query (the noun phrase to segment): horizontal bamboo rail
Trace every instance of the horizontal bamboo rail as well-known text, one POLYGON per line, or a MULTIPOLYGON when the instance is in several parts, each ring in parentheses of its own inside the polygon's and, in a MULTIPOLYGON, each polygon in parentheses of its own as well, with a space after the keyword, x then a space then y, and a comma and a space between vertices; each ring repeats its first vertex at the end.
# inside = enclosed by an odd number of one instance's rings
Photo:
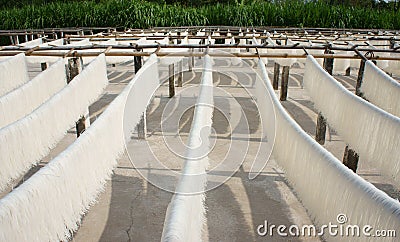
MULTIPOLYGON (((245 36, 231 35, 230 36, 224 35, 217 36, 209 35, 195 35, 191 34, 183 35, 173 35, 169 34, 161 35, 162 34, 144 36, 142 33, 138 34, 132 34, 120 33, 122 34, 98 35, 65 35, 65 37, 74 40, 82 39, 86 38, 93 39, 97 39, 101 40, 115 38, 118 40, 134 40, 145 37, 147 39, 162 39, 166 37, 173 39, 182 39, 186 38, 193 39, 207 39, 209 36, 213 39, 231 39, 232 37, 235 39, 250 39, 254 38, 259 39, 265 39, 269 38, 274 39, 279 39, 283 40, 287 39, 296 40, 308 40, 313 41, 317 40, 322 41, 322 40, 333 41, 356 41, 379 40, 396 40, 395 36, 350 36, 326 36, 318 35, 320 36, 310 35, 302 36, 298 35, 272 34, 268 36, 264 33, 260 33, 256 34, 251 33, 247 34, 250 36, 243 35, 245 36), (251 36, 253 35, 259 35, 257 36, 251 36)), ((400 41, 400 38, 396 39, 400 41)))
MULTIPOLYGON (((129 52, 125 51, 115 52, 105 52, 104 50, 100 51, 84 52, 74 51, 70 50, 69 52, 58 52, 36 51, 30 53, 30 56, 37 56, 60 57, 93 57, 97 56, 102 53, 105 53, 106 56, 150 56, 153 52, 129 52)), ((218 53, 210 52, 209 55, 213 57, 226 57, 255 58, 259 57, 262 58, 306 58, 308 54, 300 55, 290 55, 285 53, 279 54, 262 54, 240 53, 218 53)), ((206 54, 202 52, 158 52, 157 55, 161 57, 167 56, 172 57, 202 57, 206 54)), ((324 58, 347 59, 363 59, 357 55, 331 54, 315 54, 313 58, 324 58)), ((389 56, 374 56, 368 59, 377 60, 400 60, 400 55, 399 57, 389 56)), ((24 52, 16 51, 6 51, 4 52, 0 52, 1 56, 11 56, 24 52)))
MULTIPOLYGON (((159 45, 155 45, 148 45, 126 46, 114 45, 106 46, 102 45, 96 46, 88 46, 82 47, 76 46, 37 47, 29 48, 23 48, 19 47, 11 48, 3 47, 0 51, 0 56, 12 56, 22 52, 26 55, 37 56, 53 56, 70 57, 73 49, 77 56, 95 56, 105 51, 107 56, 148 56, 153 52, 141 52, 138 50, 149 49, 157 49, 157 55, 162 56, 198 56, 200 57, 204 55, 202 52, 198 52, 180 51, 176 52, 170 51, 165 51, 165 49, 169 50, 178 48, 195 49, 226 48, 228 49, 233 48, 255 48, 256 51, 263 48, 272 49, 278 49, 282 50, 282 53, 265 53, 261 54, 247 53, 223 53, 222 50, 221 52, 209 54, 216 57, 231 57, 235 56, 245 58, 263 57, 270 58, 304 58, 308 50, 314 49, 321 50, 328 48, 331 50, 338 50, 342 51, 353 52, 357 49, 357 51, 374 53, 373 60, 400 60, 400 49, 394 50, 367 48, 361 48, 358 46, 353 46, 352 48, 348 48, 328 46, 313 47, 291 46, 274 46, 252 45, 159 45), (303 50, 304 54, 295 54, 283 53, 287 50, 292 50, 294 49, 303 50), (398 53, 398 56, 379 56, 379 53, 398 53), (90 52, 87 50, 94 50, 90 52)), ((355 55, 347 54, 336 54, 330 57, 328 54, 315 54, 314 58, 323 58, 358 59, 358 55, 355 51, 355 55)))
POLYGON ((283 51, 286 50, 323 50, 327 48, 340 51, 354 51, 355 48, 362 52, 387 53, 400 53, 399 48, 389 49, 384 49, 374 48, 368 45, 358 45, 343 47, 333 46, 329 43, 317 46, 303 46, 298 43, 293 45, 276 45, 272 46, 268 45, 239 44, 177 44, 179 45, 171 44, 158 44, 143 44, 121 45, 97 45, 97 44, 82 46, 48 46, 34 47, 33 51, 31 47, 11 46, 3 46, 0 50, 0 56, 5 55, 10 55, 14 51, 32 51, 33 54, 38 51, 55 51, 70 50, 72 47, 76 50, 106 49, 111 46, 113 50, 123 49, 124 50, 138 50, 159 48, 162 49, 171 49, 169 48, 178 49, 203 49, 207 48, 228 49, 236 48, 249 49, 279 49, 283 51), (365 48, 361 46, 366 46, 365 48))

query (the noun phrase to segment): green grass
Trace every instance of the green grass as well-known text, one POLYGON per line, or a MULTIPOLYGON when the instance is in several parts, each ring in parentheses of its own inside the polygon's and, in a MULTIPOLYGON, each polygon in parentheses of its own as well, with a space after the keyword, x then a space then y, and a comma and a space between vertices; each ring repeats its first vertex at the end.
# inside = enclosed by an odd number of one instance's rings
POLYGON ((331 6, 321 2, 312 2, 304 3, 300 1, 289 1, 281 3, 258 2, 251 5, 233 5, 221 4, 207 5, 195 8, 176 5, 169 5, 137 0, 111 0, 98 3, 91 1, 83 1, 55 2, 44 5, 25 5, 25 7, 0 10, 0 29, 50 28, 55 27, 77 27, 92 26, 101 27, 105 26, 116 27, 145 28, 160 26, 215 25, 248 26, 280 26, 303 27, 352 28, 367 28, 400 29, 400 13, 384 9, 370 9, 358 7, 331 6))

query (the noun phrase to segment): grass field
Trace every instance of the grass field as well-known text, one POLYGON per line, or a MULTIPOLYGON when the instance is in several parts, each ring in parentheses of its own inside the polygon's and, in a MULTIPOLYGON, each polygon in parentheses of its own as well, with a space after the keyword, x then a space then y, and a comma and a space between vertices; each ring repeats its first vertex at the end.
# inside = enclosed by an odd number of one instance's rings
POLYGON ((258 2, 251 4, 212 4, 195 7, 190 7, 179 5, 157 4, 158 3, 136 0, 111 0, 109 1, 82 1, 52 2, 45 4, 24 5, 23 7, 5 8, 0 11, 0 29, 17 29, 32 28, 102 26, 145 28, 157 26, 217 25, 248 26, 280 26, 303 27, 352 28, 369 28, 400 29, 400 12, 387 9, 377 9, 332 5, 316 1, 307 2, 297 1, 287 1, 282 3, 258 2))

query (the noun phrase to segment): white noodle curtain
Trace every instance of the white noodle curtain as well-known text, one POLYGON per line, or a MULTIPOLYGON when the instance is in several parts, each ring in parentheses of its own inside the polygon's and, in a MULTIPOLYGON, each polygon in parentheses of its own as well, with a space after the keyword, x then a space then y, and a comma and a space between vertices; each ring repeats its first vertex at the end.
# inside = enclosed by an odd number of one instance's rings
POLYGON ((39 39, 36 39, 26 42, 19 44, 19 46, 26 47, 35 47, 40 45, 43 44, 43 39, 41 38, 37 38, 39 39))
MULTIPOLYGON (((268 78, 267 72, 262 62, 259 62, 262 78, 273 100, 276 117, 276 135, 273 153, 279 164, 285 171, 285 175, 312 217, 320 225, 335 224, 338 214, 345 214, 348 219, 347 224, 368 225, 381 229, 400 229, 400 206, 398 201, 391 198, 386 194, 361 178, 345 166, 304 131, 289 115, 276 96, 268 78)), ((375 237, 351 237, 356 240, 363 241, 376 241, 375 237)), ((324 236, 327 241, 337 241, 337 237, 324 236)), ((271 114, 269 118, 274 118, 271 114)))
MULTIPOLYGON (((372 48, 383 49, 389 49, 389 42, 385 40, 370 40, 369 43, 372 47, 372 48)), ((387 60, 376 60, 376 64, 379 68, 384 69, 388 68, 389 66, 389 61, 387 60)), ((382 57, 386 57, 390 56, 390 53, 388 52, 375 52, 375 55, 378 56, 382 57)))
POLYGON ((71 47, 77 47, 92 46, 92 44, 89 39, 90 38, 86 38, 78 41, 71 41, 71 43, 66 45, 66 46, 71 47))
POLYGON ((361 87, 361 91, 367 100, 388 112, 400 118, 400 86, 399 82, 395 80, 380 69, 370 61, 365 62, 365 68, 361 87))
POLYGON ((49 41, 51 42, 46 42, 40 45, 41 47, 44 46, 42 47, 49 46, 62 46, 64 43, 64 39, 56 39, 58 40, 49 41))
MULTIPOLYGON (((336 74, 344 74, 348 68, 349 68, 351 64, 350 59, 342 58, 336 58, 334 59, 333 68, 333 73, 336 74)), ((342 55, 346 55, 350 53, 346 51, 345 51, 335 51, 335 54, 342 55)))
MULTIPOLYGON (((390 73, 397 74, 395 75, 400 75, 400 61, 390 60, 392 61, 389 61, 388 67, 384 70, 387 71, 390 73)), ((392 57, 396 57, 399 58, 400 55, 397 53, 390 53, 391 58, 392 57)))
POLYGON ((349 91, 318 65, 312 56, 308 56, 306 66, 304 77, 304 85, 314 103, 315 107, 326 117, 327 121, 339 134, 350 145, 357 151, 363 161, 369 162, 373 166, 380 170, 385 175, 393 179, 400 186, 400 118, 390 114, 359 97, 349 91))
POLYGON ((207 54, 205 60, 204 67, 199 96, 196 105, 192 124, 188 140, 188 148, 186 154, 186 158, 180 179, 177 186, 176 191, 168 207, 163 230, 162 241, 201 241, 203 226, 205 219, 205 209, 204 205, 205 195, 205 188, 207 180, 206 173, 206 169, 208 165, 208 156, 198 159, 198 155, 203 153, 209 149, 209 137, 211 133, 212 118, 213 112, 213 85, 211 59, 207 54), (202 147, 200 152, 197 147, 202 147))
POLYGON ((7 93, 21 86, 29 81, 27 65, 25 58, 25 55, 22 53, 14 56, 1 61, 0 64, 0 97, 7 93))
POLYGON ((126 108, 133 108, 131 112, 138 112, 129 116, 134 119, 125 120, 129 122, 128 128, 129 132, 133 130, 135 125, 139 120, 140 115, 146 108, 148 100, 139 103, 131 102, 136 100, 130 98, 132 89, 144 87, 151 92, 142 93, 141 97, 148 95, 152 96, 154 89, 158 87, 159 83, 158 75, 157 58, 153 55, 119 96, 114 100, 100 117, 74 143, 7 196, 0 200, 0 241, 66 241, 71 239, 71 232, 76 231, 83 215, 96 200, 99 193, 103 191, 104 184, 110 177, 119 155, 124 151, 125 143, 124 137, 129 137, 124 131, 122 124, 127 116, 123 114, 126 108))
POLYGON ((33 112, 21 119, 1 129, 0 130, 0 190, 3 190, 11 180, 15 179, 22 175, 33 165, 42 159, 64 136, 68 129, 74 126, 80 115, 86 112, 89 105, 97 99, 108 83, 104 53, 98 57, 77 76, 64 88, 39 107, 33 112))
POLYGON ((51 66, 46 70, 42 72, 36 77, 19 88, 16 89, 1 97, 0 98, 0 129, 9 124, 25 116, 45 102, 52 96, 63 88, 66 84, 66 70, 64 60, 59 60, 58 62, 51 66))

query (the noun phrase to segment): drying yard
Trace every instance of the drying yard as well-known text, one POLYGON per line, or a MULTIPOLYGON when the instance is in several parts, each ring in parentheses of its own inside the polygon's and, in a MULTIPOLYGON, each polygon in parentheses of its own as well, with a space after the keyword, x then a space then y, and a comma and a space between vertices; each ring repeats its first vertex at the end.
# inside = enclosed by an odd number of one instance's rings
POLYGON ((118 31, 112 28, 58 29, 30 32, 0 33, 10 36, 11 45, 0 48, 0 241, 289 241, 377 241, 397 241, 400 231, 400 83, 400 34, 396 31, 309 29, 218 27, 162 28, 118 31), (348 226, 359 226, 358 235, 349 230, 348 226), (336 225, 334 234, 327 225, 336 225), (280 232, 278 226, 287 228, 280 232))

